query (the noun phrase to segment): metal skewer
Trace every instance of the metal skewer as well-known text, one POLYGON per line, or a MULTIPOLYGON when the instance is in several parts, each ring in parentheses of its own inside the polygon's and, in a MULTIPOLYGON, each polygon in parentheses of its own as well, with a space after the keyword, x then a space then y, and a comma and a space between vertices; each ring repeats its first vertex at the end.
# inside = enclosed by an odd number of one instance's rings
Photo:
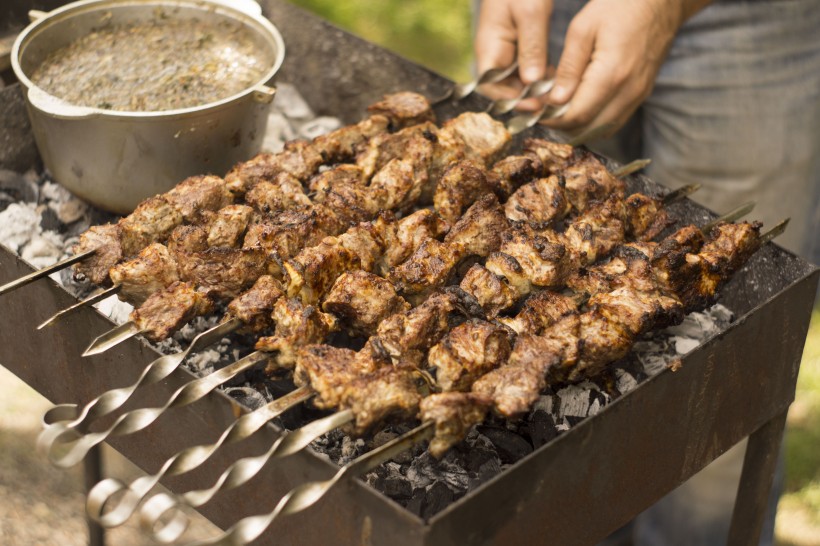
POLYGON ((84 307, 90 306, 104 300, 113 295, 119 293, 121 289, 121 285, 116 285, 109 288, 98 291, 84 300, 58 312, 50 318, 38 326, 37 329, 39 330, 54 324, 64 317, 84 307))
MULTIPOLYGON (((334 487, 346 479, 361 476, 410 448, 432 437, 434 431, 433 422, 426 422, 408 432, 361 456, 344 466, 329 480, 309 482, 296 487, 283 497, 272 512, 241 519, 223 534, 215 538, 189 544, 189 546, 244 545, 258 538, 278 517, 290 515, 303 511, 319 501, 334 487)), ((175 500, 169 495, 163 493, 153 497, 143 507, 144 512, 152 516, 163 513, 175 506, 175 500)), ((160 531, 154 534, 155 538, 166 543, 176 540, 185 531, 186 521, 175 518, 160 531)), ((151 525, 157 520, 151 516, 144 524, 151 525)))
POLYGON ((107 391, 90 401, 80 410, 78 404, 65 404, 57 405, 47 411, 44 416, 44 424, 48 427, 59 423, 63 428, 84 430, 93 421, 116 410, 129 400, 132 395, 140 386, 153 384, 167 377, 182 364, 189 354, 199 351, 215 343, 241 326, 242 321, 238 319, 231 319, 197 335, 192 341, 186 350, 170 355, 161 356, 146 366, 139 378, 132 385, 107 391))
MULTIPOLYGON (((141 522, 154 536, 159 542, 171 542, 177 540, 187 526, 187 517, 179 507, 183 503, 190 507, 198 507, 208 502, 221 492, 240 486, 256 476, 270 460, 287 456, 299 452, 315 440, 326 433, 354 420, 356 415, 350 410, 343 410, 328 416, 311 422, 296 430, 282 436, 275 441, 266 453, 253 457, 247 457, 236 461, 222 473, 213 486, 207 489, 189 491, 175 498, 163 493, 156 494, 144 504, 141 510, 141 522), (161 523, 173 509, 173 515, 169 520, 173 524, 165 525, 161 523)), ((308 388, 304 388, 305 392, 311 392, 308 388)))
POLYGON ((169 458, 155 474, 138 478, 127 485, 118 480, 109 478, 101 481, 94 486, 89 493, 87 503, 87 513, 105 527, 113 527, 125 523, 136 510, 140 503, 160 481, 163 477, 183 474, 200 466, 210 459, 221 446, 242 440, 252 435, 268 422, 294 406, 311 398, 314 394, 309 388, 299 388, 286 395, 242 416, 226 429, 215 443, 189 447, 169 458))
POLYGON ((209 375, 192 381, 179 388, 162 407, 136 409, 120 415, 109 428, 101 432, 83 434, 60 423, 56 423, 45 430, 38 439, 38 448, 45 451, 53 465, 61 467, 70 467, 80 462, 90 449, 111 437, 129 434, 145 429, 170 408, 188 405, 201 399, 220 385, 269 358, 271 354, 255 351, 236 362, 209 375))
POLYGON ((492 68, 484 71, 475 79, 469 82, 455 85, 443 95, 429 102, 433 105, 437 104, 449 99, 459 101, 473 93, 480 85, 499 82, 510 76, 518 67, 518 62, 514 61, 511 65, 501 68, 492 68))
POLYGON ((117 327, 116 327, 101 335, 95 338, 85 351, 82 354, 83 357, 93 356, 104 352, 123 342, 144 332, 144 330, 140 329, 135 322, 129 321, 117 327))
POLYGON ((554 87, 554 78, 540 80, 526 85, 521 90, 518 96, 508 99, 498 99, 491 104, 487 111, 491 115, 496 116, 508 113, 518 106, 524 100, 537 97, 542 96, 549 92, 554 87))
POLYGON ((539 122, 559 117, 566 113, 569 108, 569 103, 559 106, 545 105, 535 112, 525 114, 521 114, 510 119, 506 126, 507 130, 513 135, 520 133, 525 130, 531 128, 539 122))
POLYGON ((94 254, 97 250, 89 250, 82 253, 67 258, 52 265, 26 275, 14 281, 8 283, 0 287, 0 296, 10 291, 21 287, 41 278, 49 275, 81 261, 89 257, 94 254))

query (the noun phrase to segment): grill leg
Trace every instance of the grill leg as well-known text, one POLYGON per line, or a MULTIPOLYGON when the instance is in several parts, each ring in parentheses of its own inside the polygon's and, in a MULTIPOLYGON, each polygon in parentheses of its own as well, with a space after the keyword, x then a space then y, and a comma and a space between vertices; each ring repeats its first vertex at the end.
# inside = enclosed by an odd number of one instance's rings
POLYGON ((766 423, 750 435, 745 455, 741 477, 731 523, 728 544, 732 546, 745 546, 758 544, 774 476, 787 416, 786 410, 766 423))
MULTIPOLYGON (((84 460, 84 474, 86 498, 92 487, 102 479, 102 455, 101 446, 97 445, 89 451, 84 460)), ((103 527, 88 516, 86 517, 89 533, 89 546, 105 546, 105 537, 103 527)))

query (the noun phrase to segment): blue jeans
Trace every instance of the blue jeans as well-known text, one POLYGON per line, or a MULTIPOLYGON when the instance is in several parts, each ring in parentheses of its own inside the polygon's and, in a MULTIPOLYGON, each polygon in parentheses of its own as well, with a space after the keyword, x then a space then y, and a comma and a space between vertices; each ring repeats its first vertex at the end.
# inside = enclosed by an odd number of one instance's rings
MULTIPOLYGON (((749 200, 758 203, 752 216, 770 227, 789 216, 792 221, 777 243, 820 264, 820 36, 820 7, 815 0, 718 0, 683 25, 657 78, 654 91, 626 127, 614 137, 595 146, 606 155, 625 161, 644 156, 653 160, 646 173, 657 182, 671 188, 696 182, 704 185, 692 198, 716 212, 725 212, 749 200)), ((663 546, 717 546, 726 542, 745 450, 744 441, 657 503, 606 543, 663 546)), ((585 2, 581 0, 556 0, 550 35, 550 65, 558 62, 567 25, 585 2)), ((782 485, 783 468, 780 463, 760 544, 771 545, 776 504, 782 485)))

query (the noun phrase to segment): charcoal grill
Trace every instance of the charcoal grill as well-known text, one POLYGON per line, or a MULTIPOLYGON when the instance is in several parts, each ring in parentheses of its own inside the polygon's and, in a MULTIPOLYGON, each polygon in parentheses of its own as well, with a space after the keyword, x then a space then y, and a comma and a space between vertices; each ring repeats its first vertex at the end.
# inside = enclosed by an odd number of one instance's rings
MULTIPOLYGON (((309 511, 278 521, 259 542, 282 544, 393 544, 397 546, 448 544, 589 544, 599 540, 670 491, 746 436, 750 437, 729 543, 746 546, 758 535, 789 404, 793 401, 798 370, 820 270, 770 243, 724 288, 722 301, 736 313, 737 321, 684 357, 680 371, 664 370, 598 413, 548 443, 426 521, 357 480, 349 482, 309 511)), ((88 307, 49 329, 37 332, 38 323, 77 300, 53 281, 38 281, 3 297, 0 318, 0 362, 54 403, 85 401, 106 390, 133 383, 145 365, 159 354, 135 338, 91 359, 79 357, 91 338, 113 327, 111 321, 88 307)), ((385 93, 409 88, 432 97, 441 96, 451 83, 433 73, 278 0, 266 0, 263 12, 280 27, 289 51, 280 79, 297 86, 317 113, 336 116, 353 123, 368 104, 385 93)), ((236 401, 218 392, 194 404, 168 413, 142 433, 111 439, 111 445, 145 470, 154 472, 166 459, 187 446, 213 441, 243 410, 236 401)), ((241 517, 269 511, 294 485, 331 477, 338 467, 307 450, 267 467, 252 483, 224 493, 200 511, 224 529, 241 517)), ((18 86, 0 89, 0 168, 24 169, 37 160, 18 86)), ((171 490, 182 491, 210 486, 215 475, 237 458, 261 454, 279 434, 271 424, 251 438, 221 450, 211 462, 189 474, 163 480, 171 490)), ((180 368, 164 381, 141 390, 125 409, 158 405, 194 376, 180 368)), ((0 285, 32 271, 31 267, 0 245, 0 285)), ((488 102, 473 95, 457 105, 443 103, 436 110, 442 120, 464 110, 484 110, 488 102)), ((703 223, 715 215, 688 201, 675 211, 683 221, 703 223)), ((636 178, 632 190, 652 192, 656 185, 644 178, 636 178)), ((38 4, 17 0, 9 13, 13 17, 38 4)), ((538 128, 530 134, 545 136, 538 128)))

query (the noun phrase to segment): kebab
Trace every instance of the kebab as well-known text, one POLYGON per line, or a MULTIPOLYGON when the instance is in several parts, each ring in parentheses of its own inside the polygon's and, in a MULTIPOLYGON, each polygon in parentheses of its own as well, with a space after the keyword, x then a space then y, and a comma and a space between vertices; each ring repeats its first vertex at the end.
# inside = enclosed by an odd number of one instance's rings
POLYGON ((132 257, 148 244, 163 241, 177 225, 196 218, 202 210, 215 210, 242 197, 259 182, 271 180, 280 173, 287 173, 304 182, 322 166, 349 160, 359 146, 372 136, 431 119, 433 114, 428 101, 414 93, 404 92, 386 96, 368 108, 371 116, 358 124, 341 128, 319 137, 310 142, 296 141, 288 143, 282 152, 275 154, 261 154, 250 160, 237 165, 222 179, 215 176, 197 176, 187 179, 168 192, 148 199, 139 205, 133 213, 117 223, 90 227, 74 248, 74 256, 0 287, 1 294, 72 265, 79 276, 84 276, 96 284, 104 285, 109 283, 108 270, 122 260, 132 257))
MULTIPOLYGON (((237 486, 249 479, 268 460, 293 453, 320 435, 347 423, 352 423, 354 435, 362 435, 391 416, 407 417, 414 414, 421 400, 416 383, 424 349, 432 344, 460 321, 452 312, 457 309, 469 317, 482 314, 472 301, 472 309, 468 309, 472 300, 456 287, 450 287, 432 295, 417 308, 382 319, 382 314, 374 314, 365 309, 364 317, 379 316, 378 336, 372 336, 360 352, 324 345, 308 345, 299 349, 294 372, 294 382, 299 386, 297 390, 258 411, 263 415, 270 415, 270 406, 275 406, 279 412, 314 396, 313 404, 321 409, 344 408, 329 417, 318 420, 278 441, 262 456, 237 462, 226 471, 212 488, 185 493, 180 499, 195 507, 203 504, 223 489, 237 486)), ((168 471, 187 471, 195 466, 176 462, 180 460, 190 464, 199 449, 179 453, 149 481, 155 483, 168 471)), ((126 486, 111 482, 99 490, 95 503, 100 512, 114 490, 119 491, 126 486)), ((139 501, 148 494, 147 482, 135 484, 136 490, 131 490, 130 513, 139 501)), ((282 346, 268 347, 260 340, 257 349, 282 350, 282 346)), ((210 455, 220 445, 221 441, 206 449, 210 455)), ((475 323, 471 320, 454 329, 475 323)), ((196 460, 196 465, 203 463, 206 458, 196 460)), ((509 355, 509 346, 504 356, 509 355)))
MULTIPOLYGON (((310 482, 297 487, 283 497, 271 513, 242 519, 217 538, 199 544, 245 543, 259 536, 278 517, 299 512, 315 503, 344 478, 361 475, 409 448, 433 436, 430 447, 439 456, 464 435, 472 425, 482 421, 493 401, 480 393, 472 392, 451 392, 430 395, 421 402, 423 424, 407 433, 345 465, 329 480, 322 482, 310 482)), ((759 235, 759 223, 744 223, 737 227, 726 224, 717 228, 718 234, 696 254, 687 253, 683 247, 683 260, 697 275, 688 278, 684 275, 672 275, 662 272, 652 276, 661 279, 659 284, 667 289, 675 286, 682 289, 688 302, 709 300, 714 297, 716 288, 743 263, 764 243, 779 234, 785 227, 785 223, 778 225, 763 236, 759 235)), ((157 520, 177 506, 176 501, 167 494, 158 494, 143 505, 143 523, 154 531, 157 520)), ((180 513, 173 524, 160 529, 156 536, 167 541, 177 538, 185 528, 180 513)), ((625 321, 627 329, 639 328, 634 315, 625 321)), ((610 312, 615 318, 614 307, 600 313, 610 312)), ((681 253, 673 253, 678 257, 673 260, 680 260, 681 253)), ((647 321, 638 321, 645 326, 647 321)), ((625 305, 619 301, 615 305, 625 305)))

